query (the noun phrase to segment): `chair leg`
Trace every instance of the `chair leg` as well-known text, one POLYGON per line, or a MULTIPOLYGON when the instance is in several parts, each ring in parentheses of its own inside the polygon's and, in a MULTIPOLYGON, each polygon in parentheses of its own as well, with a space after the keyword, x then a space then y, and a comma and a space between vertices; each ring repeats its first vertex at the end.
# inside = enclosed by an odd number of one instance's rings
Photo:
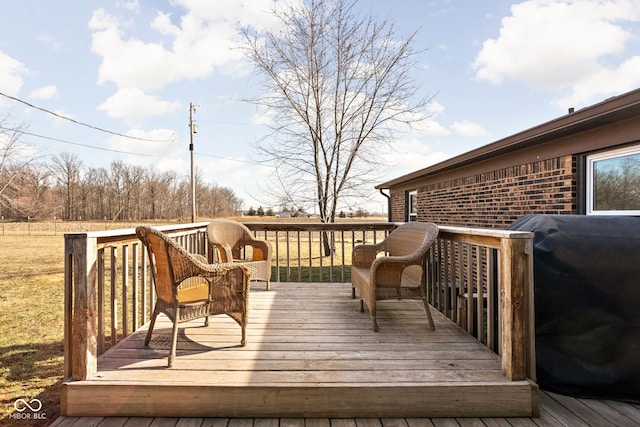
POLYGON ((355 299, 356 297, 356 292, 355 287, 352 286, 352 299, 355 299))
POLYGON ((266 281, 266 290, 269 291, 270 289, 270 281, 268 278, 266 281))
POLYGON ((158 314, 159 313, 154 310, 149 327, 145 340, 145 346, 149 346, 156 319, 156 318, 158 314))
POLYGON ((435 330, 435 325, 430 311, 429 304, 426 299, 423 299, 423 301, 428 319, 430 329, 433 330, 435 330))
POLYGON ((371 312, 372 330, 376 332, 379 330, 376 317, 375 311, 373 312, 371 312))
POLYGON ((367 303, 369 311, 370 311, 370 315, 372 323, 372 330, 376 332, 379 330, 376 317, 377 308, 376 305, 376 300, 374 300, 367 303))
POLYGON ((168 359, 168 367, 172 367, 176 354, 177 343, 178 329, 178 321, 180 313, 179 312, 179 308, 176 309, 175 318, 173 324, 172 334, 172 338, 169 356, 168 359))

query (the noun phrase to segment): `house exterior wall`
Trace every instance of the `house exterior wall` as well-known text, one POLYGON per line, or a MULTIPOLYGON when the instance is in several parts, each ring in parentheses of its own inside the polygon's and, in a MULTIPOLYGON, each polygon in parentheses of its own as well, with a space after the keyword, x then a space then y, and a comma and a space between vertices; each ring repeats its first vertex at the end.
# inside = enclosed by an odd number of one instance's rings
MULTIPOLYGON (((390 196, 390 218, 392 222, 403 222, 407 220, 407 208, 406 193, 398 191, 400 192, 392 192, 390 196)), ((418 193, 418 197, 420 196, 418 193)))
MULTIPOLYGON (((573 156, 563 156, 550 159, 512 166, 460 178, 431 183, 417 188, 418 208, 418 220, 447 225, 492 228, 505 228, 515 220, 523 215, 532 213, 549 214, 576 214, 576 163, 573 156)), ((392 221, 406 221, 405 192, 394 192, 391 197, 392 221)))
POLYGON ((615 151, 626 151, 637 157, 640 149, 640 88, 553 120, 436 164, 377 185, 376 189, 389 191, 389 220, 396 222, 407 222, 407 201, 409 193, 416 192, 417 220, 447 225, 489 228, 505 228, 525 214, 593 214, 593 173, 591 160, 596 156, 604 157, 615 151))

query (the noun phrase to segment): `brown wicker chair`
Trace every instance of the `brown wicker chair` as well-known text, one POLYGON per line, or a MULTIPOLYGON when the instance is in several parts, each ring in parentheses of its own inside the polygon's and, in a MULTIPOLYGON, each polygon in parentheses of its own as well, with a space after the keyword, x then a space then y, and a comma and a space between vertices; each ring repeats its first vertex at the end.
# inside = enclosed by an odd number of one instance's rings
POLYGON ((356 289, 360 298, 360 312, 364 311, 363 301, 369 307, 373 331, 378 331, 378 325, 376 319, 376 301, 388 299, 421 299, 424 304, 430 328, 435 329, 426 296, 423 275, 423 267, 425 263, 425 257, 438 236, 438 227, 432 223, 411 222, 402 225, 395 229, 385 240, 377 244, 355 246, 352 255, 352 297, 356 298, 356 289), (382 252, 385 256, 377 256, 382 252))
POLYGON ((271 264, 272 260, 272 248, 268 241, 255 238, 247 227, 240 223, 232 220, 216 219, 209 224, 207 228, 208 250, 209 262, 230 262, 239 263, 247 267, 250 272, 250 280, 266 282, 266 290, 270 289, 271 264))
POLYGON ((168 364, 170 368, 175 358, 177 342, 178 324, 200 318, 205 318, 204 325, 208 326, 210 315, 226 314, 232 318, 240 325, 242 331, 241 346, 246 345, 246 333, 249 287, 247 268, 240 265, 232 264, 207 264, 205 256, 190 254, 180 245, 163 233, 152 227, 136 227, 136 233, 147 249, 157 298, 145 342, 148 347, 158 313, 164 313, 173 323, 172 338, 168 364))

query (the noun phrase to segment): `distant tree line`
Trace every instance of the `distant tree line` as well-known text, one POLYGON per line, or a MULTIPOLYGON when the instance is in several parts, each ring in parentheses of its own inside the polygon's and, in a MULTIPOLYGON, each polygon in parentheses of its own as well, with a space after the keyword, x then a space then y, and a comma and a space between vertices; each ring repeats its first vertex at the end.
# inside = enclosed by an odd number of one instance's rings
MULTIPOLYGON (((158 171, 151 167, 146 167, 113 160, 108 167, 85 167, 81 159, 71 153, 63 153, 53 157, 49 163, 34 160, 17 162, 6 161, 0 169, 0 211, 5 220, 11 219, 22 220, 32 219, 41 220, 59 219, 64 220, 127 220, 191 218, 191 184, 189 178, 180 177, 173 171, 158 171)), ((198 216, 202 218, 235 215, 240 209, 241 201, 230 188, 204 184, 196 175, 196 207, 198 216)))
POLYGON ((594 179, 595 205, 595 209, 600 210, 640 210, 640 154, 634 154, 620 158, 600 161, 604 167, 600 168, 596 167, 594 179))

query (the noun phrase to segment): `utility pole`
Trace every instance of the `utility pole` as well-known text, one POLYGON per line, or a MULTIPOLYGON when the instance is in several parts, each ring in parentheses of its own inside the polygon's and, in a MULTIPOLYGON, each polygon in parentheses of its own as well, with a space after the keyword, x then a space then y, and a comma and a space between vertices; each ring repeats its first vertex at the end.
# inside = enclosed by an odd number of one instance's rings
POLYGON ((189 147, 191 160, 191 192, 192 222, 195 223, 197 218, 196 211, 196 200, 195 177, 194 153, 194 149, 193 138, 195 133, 197 133, 197 125, 193 121, 193 114, 195 111, 195 106, 190 102, 189 115, 190 141, 189 147))

